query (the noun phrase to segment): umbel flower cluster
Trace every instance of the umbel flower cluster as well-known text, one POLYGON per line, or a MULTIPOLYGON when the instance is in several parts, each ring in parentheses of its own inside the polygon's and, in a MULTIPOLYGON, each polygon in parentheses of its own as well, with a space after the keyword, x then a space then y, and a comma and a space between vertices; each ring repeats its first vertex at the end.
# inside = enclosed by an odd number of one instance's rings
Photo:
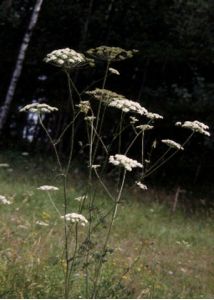
POLYGON ((38 190, 47 191, 54 191, 59 190, 59 188, 54 186, 46 185, 42 185, 44 186, 41 186, 37 188, 38 190))
POLYGON ((196 120, 194 121, 185 121, 184 123, 180 122, 178 122, 174 125, 179 126, 180 126, 184 128, 190 129, 194 132, 197 132, 207 136, 210 136, 210 134, 208 130, 209 130, 209 126, 208 126, 205 124, 196 120))
POLYGON ((8 200, 7 199, 5 196, 0 195, 0 204, 9 205, 12 203, 8 200))
POLYGON ((165 144, 171 148, 174 148, 178 150, 184 150, 184 148, 178 143, 174 141, 169 139, 164 139, 166 140, 161 140, 161 142, 165 144))
POLYGON ((148 113, 147 109, 146 109, 143 107, 137 102, 131 100, 125 99, 113 99, 109 104, 110 107, 112 107, 120 109, 124 112, 132 112, 137 113, 141 115, 146 115, 148 113))
POLYGON ((66 49, 61 49, 55 50, 48 54, 47 55, 44 60, 47 63, 49 63, 59 67, 64 67, 65 69, 69 69, 79 67, 87 63, 87 60, 84 54, 76 52, 75 50, 68 48, 64 48, 66 49))
POLYGON ((136 126, 136 128, 142 130, 143 131, 150 130, 154 128, 155 127, 148 124, 142 124, 144 125, 140 125, 136 126))
POLYGON ((91 107, 90 106, 90 102, 88 101, 80 101, 80 103, 75 106, 78 107, 79 107, 80 111, 84 113, 85 114, 87 114, 91 107))
POLYGON ((86 53, 94 58, 95 58, 106 61, 121 61, 130 58, 132 58, 134 54, 138 52, 139 51, 134 49, 132 50, 125 50, 119 47, 100 46, 98 47, 89 49, 86 53))
POLYGON ((88 222, 88 221, 83 215, 76 213, 69 213, 64 216, 61 216, 61 219, 64 219, 69 222, 74 223, 80 223, 81 226, 85 226, 88 222))
POLYGON ((127 171, 132 171, 132 169, 138 167, 142 168, 143 166, 142 164, 137 161, 127 157, 127 156, 120 154, 115 154, 117 155, 111 156, 109 158, 109 163, 110 163, 116 166, 120 166, 124 167, 127 171))
POLYGON ((32 103, 34 104, 29 104, 25 106, 21 109, 20 108, 20 112, 25 112, 42 113, 50 113, 56 111, 58 111, 58 108, 54 107, 48 105, 43 103, 44 104, 36 103, 32 103))
POLYGON ((159 115, 160 114, 150 112, 145 108, 141 106, 138 102, 130 100, 126 98, 122 95, 106 89, 101 89, 97 88, 97 89, 91 91, 87 91, 86 94, 93 96, 93 98, 102 102, 108 106, 116 108, 121 110, 126 113, 129 112, 137 113, 141 115, 145 115, 148 118, 152 120, 159 119, 163 119, 163 116, 159 115))
POLYGON ((141 189, 143 190, 147 190, 148 188, 146 185, 140 182, 136 182, 137 186, 141 189))
POLYGON ((8 163, 0 163, 0 168, 9 168, 10 167, 8 163))
POLYGON ((98 100, 108 105, 112 100, 113 99, 124 99, 125 101, 125 97, 124 96, 110 90, 105 89, 101 89, 97 88, 95 90, 89 91, 86 92, 87 95, 91 95, 95 100, 98 100))
POLYGON ((109 68, 109 72, 115 75, 118 75, 119 77, 120 73, 117 69, 113 68, 109 68))
POLYGON ((156 113, 148 112, 146 115, 147 118, 152 120, 163 119, 163 116, 160 115, 156 113))

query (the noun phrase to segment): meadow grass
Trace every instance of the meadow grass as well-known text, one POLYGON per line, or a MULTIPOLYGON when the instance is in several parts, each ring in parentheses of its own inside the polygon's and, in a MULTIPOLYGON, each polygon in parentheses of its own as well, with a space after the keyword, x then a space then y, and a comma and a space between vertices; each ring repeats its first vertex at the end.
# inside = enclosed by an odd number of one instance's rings
MULTIPOLYGON (((98 297, 104 298, 212 298, 214 294, 214 271, 213 252, 214 248, 213 233, 214 226, 210 216, 186 215, 179 209, 173 214, 167 205, 158 203, 154 198, 154 192, 146 192, 130 190, 126 186, 119 208, 110 239, 107 261, 104 265, 98 297)), ((9 197, 13 204, 0 206, 0 233, 1 237, 0 252, 0 298, 62 298, 65 263, 63 256, 63 223, 59 216, 47 197, 47 193, 37 190, 38 185, 49 184, 59 186, 61 180, 54 175, 55 171, 51 161, 39 159, 38 157, 24 156, 18 153, 0 154, 0 162, 10 164, 10 169, 0 168, 0 194, 9 197), (42 226, 35 223, 39 221, 45 222, 49 226, 42 226)), ((85 178, 76 172, 69 175, 68 202, 68 211, 77 209, 78 202, 72 200, 81 194, 85 178)), ((81 270, 74 274, 75 281, 71 293, 73 298, 79 298, 82 294, 83 282, 81 270)), ((110 205, 107 197, 98 189, 99 202, 96 209, 103 208, 107 211, 110 205)), ((63 194, 60 190, 52 193, 52 198, 59 212, 62 208, 63 194)), ((106 229, 105 222, 95 234, 94 240, 101 241, 106 229)), ((162 190, 161 197, 167 197, 162 190)))

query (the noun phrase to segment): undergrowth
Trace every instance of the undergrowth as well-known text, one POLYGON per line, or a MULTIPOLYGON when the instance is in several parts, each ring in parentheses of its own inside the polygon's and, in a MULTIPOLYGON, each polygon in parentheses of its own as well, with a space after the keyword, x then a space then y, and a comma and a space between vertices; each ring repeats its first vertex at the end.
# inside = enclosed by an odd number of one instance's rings
MULTIPOLYGON (((114 230, 109 241, 107 257, 100 280, 100 287, 98 297, 103 298, 212 298, 214 294, 213 282, 214 278, 214 265, 212 260, 214 247, 213 240, 213 225, 211 217, 201 218, 197 215, 187 216, 179 209, 173 214, 166 205, 155 202, 153 197, 154 193, 146 192, 146 201, 141 199, 143 194, 135 191, 129 191, 126 186, 124 196, 121 200, 121 207, 114 225, 114 230)), ((41 182, 47 182, 48 178, 57 182, 58 178, 50 178, 45 170, 47 166, 43 162, 43 169, 24 171, 26 167, 34 165, 36 161, 29 156, 24 157, 17 153, 12 159, 2 155, 0 160, 9 163, 12 170, 0 169, 0 192, 9 195, 12 204, 7 206, 1 206, 0 215, 0 233, 1 237, 0 256, 0 298, 60 298, 63 293, 63 286, 65 266, 63 255, 63 233, 61 221, 58 217, 53 207, 44 194, 36 189, 41 182), (37 224, 37 220, 44 222, 47 226, 37 224)), ((84 286, 84 280, 80 270, 74 274, 75 281, 71 291, 72 298, 82 297, 84 286)), ((81 175, 74 177, 71 173, 68 196, 72 198, 79 195, 82 181, 81 175)), ((97 209, 101 208, 107 211, 111 205, 101 190, 98 191, 99 199, 97 209)), ((94 234, 91 241, 99 242, 106 228, 105 221, 94 234)), ((53 196, 54 203, 60 208, 63 198, 61 191, 57 191, 53 196)), ((95 259, 99 258, 99 252, 93 254, 95 259)), ((52 163, 47 163, 49 168, 52 163)), ((164 197, 163 191, 160 196, 164 197)))

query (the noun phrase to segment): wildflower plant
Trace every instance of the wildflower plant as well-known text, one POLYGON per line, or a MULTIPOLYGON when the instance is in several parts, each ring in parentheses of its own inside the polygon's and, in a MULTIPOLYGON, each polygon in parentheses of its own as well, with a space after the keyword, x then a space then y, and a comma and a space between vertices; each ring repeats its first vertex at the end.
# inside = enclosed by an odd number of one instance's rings
MULTIPOLYGON (((37 188, 42 192, 46 193, 57 214, 57 218, 63 222, 64 232, 64 272, 65 276, 64 283, 64 298, 70 298, 75 280, 74 272, 81 272, 84 283, 84 293, 81 298, 98 298, 102 279, 102 272, 109 253, 109 241, 113 230, 126 180, 127 173, 136 172, 134 184, 144 192, 148 188, 144 181, 150 175, 163 165, 180 150, 184 150, 185 146, 195 132, 209 136, 209 127, 198 121, 179 122, 175 125, 193 130, 187 139, 181 144, 169 139, 160 140, 169 148, 151 165, 150 155, 145 152, 144 142, 145 138, 154 127, 157 120, 161 121, 164 117, 157 113, 149 112, 142 104, 105 88, 109 73, 119 75, 119 71, 111 67, 112 62, 125 60, 134 56, 137 50, 127 50, 117 47, 100 46, 100 47, 90 49, 84 54, 68 48, 51 51, 46 57, 45 62, 62 69, 66 76, 68 82, 69 98, 71 109, 71 119, 55 141, 52 137, 50 132, 45 126, 42 117, 43 113, 52 113, 57 112, 58 108, 43 104, 30 104, 21 109, 22 112, 35 112, 39 114, 39 122, 47 135, 55 154, 58 167, 58 174, 62 179, 62 188, 64 196, 64 202, 61 208, 56 207, 51 195, 52 191, 58 191, 58 187, 46 185, 37 188), (87 132, 88 166, 88 176, 87 183, 80 196, 68 201, 68 175, 72 165, 75 134, 78 134, 76 127, 76 122, 80 117, 83 122, 87 132), (101 60, 105 63, 106 67, 101 88, 96 88, 92 90, 88 90, 83 94, 77 88, 72 78, 72 71, 88 64, 92 64, 97 60, 101 60), (106 144, 102 134, 107 109, 111 111, 117 111, 120 115, 111 134, 112 140, 106 144), (96 210, 97 192, 93 182, 95 177, 113 205, 108 212, 96 210), (69 127, 71 132, 71 143, 66 165, 62 160, 57 147, 69 127), (104 181, 105 170, 118 168, 119 170, 116 189, 112 191, 104 181), (127 127, 132 130, 134 136, 128 141, 125 149, 121 144, 121 137, 127 127), (130 155, 130 151, 137 139, 141 139, 141 146, 137 160, 130 155), (104 222, 106 226, 106 233, 99 242, 94 240, 98 229, 104 222), (98 161, 98 148, 102 155, 102 159, 98 161), (74 103, 73 94, 77 95, 78 103, 74 103), (94 102, 98 105, 98 109, 94 111, 94 102), (73 210, 67 209, 71 206, 73 210), (117 147, 117 152, 113 151, 117 147), (78 205, 78 209, 73 208, 78 205)), ((1 202, 6 204, 6 199, 1 195, 1 202)), ((152 148, 162 143, 153 142, 152 148)))

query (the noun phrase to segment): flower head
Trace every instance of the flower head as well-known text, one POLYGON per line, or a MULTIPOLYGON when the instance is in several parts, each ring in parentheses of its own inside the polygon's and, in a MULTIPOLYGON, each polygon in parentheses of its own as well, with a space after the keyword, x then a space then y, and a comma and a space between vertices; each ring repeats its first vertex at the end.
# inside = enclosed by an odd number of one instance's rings
POLYGON ((4 196, 0 195, 0 204, 9 205, 11 204, 11 201, 7 200, 8 199, 4 196))
POLYGON ((154 128, 155 127, 147 124, 145 124, 143 125, 136 126, 137 129, 139 129, 143 131, 150 130, 154 128))
POLYGON ((101 46, 98 47, 89 49, 87 52, 88 55, 93 57, 94 58, 106 61, 120 61, 124 60, 128 58, 132 58, 134 54, 138 52, 139 51, 134 49, 132 50, 125 50, 121 48, 117 47, 101 46))
POLYGON ((55 50, 48 54, 47 55, 44 60, 47 63, 53 64, 53 65, 58 67, 62 67, 66 69, 70 69, 79 67, 84 65, 87 64, 87 60, 84 54, 76 52, 75 50, 68 48, 63 48, 65 49, 61 49, 55 50))
POLYGON ((130 124, 134 124, 138 122, 139 120, 136 118, 132 116, 130 116, 130 124))
POLYGON ((143 107, 137 102, 123 98, 121 99, 115 99, 113 98, 111 102, 108 105, 115 108, 120 109, 124 112, 132 112, 137 113, 141 115, 146 115, 148 111, 147 110, 147 109, 143 107))
POLYGON ((41 186, 37 188, 38 190, 49 191, 54 191, 59 190, 59 188, 54 186, 44 185, 42 186, 41 186))
POLYGON ((108 104, 114 99, 124 99, 126 98, 122 95, 118 94, 117 93, 110 90, 105 89, 101 89, 97 88, 96 89, 91 91, 87 91, 86 94, 91 96, 96 100, 103 102, 104 104, 108 104))
POLYGON ((109 68, 109 72, 116 75, 120 75, 120 72, 117 70, 113 68, 109 68))
POLYGON ((147 111, 146 117, 152 120, 160 119, 164 119, 162 118, 164 117, 156 113, 148 112, 147 111))
POLYGON ((88 116, 83 119, 89 122, 92 123, 93 123, 93 121, 97 118, 94 116, 88 116))
POLYGON ((61 216, 61 219, 64 219, 69 222, 76 223, 80 223, 80 225, 85 226, 88 222, 88 221, 83 215, 76 213, 69 213, 64 216, 61 216))
POLYGON ((169 139, 164 139, 166 140, 161 140, 161 142, 167 145, 171 148, 174 148, 178 150, 184 150, 184 148, 178 143, 174 141, 169 139))
POLYGON ((139 187, 143 190, 147 190, 148 188, 146 185, 140 182, 136 182, 136 183, 138 186, 139 187))
POLYGON ((0 163, 0 168, 9 168, 10 167, 8 163, 0 163))
POLYGON ((44 103, 43 104, 37 103, 31 103, 33 104, 29 104, 25 106, 21 109, 20 108, 20 112, 24 112, 28 111, 26 112, 41 113, 50 113, 56 111, 58 111, 58 108, 50 106, 44 103))
POLYGON ((27 152, 22 152, 21 155, 24 156, 29 156, 29 153, 27 152))
POLYGON ((95 164, 91 165, 92 170, 93 169, 96 169, 101 167, 102 166, 98 164, 95 164))
POLYGON ((209 128, 210 127, 205 124, 196 120, 194 121, 185 121, 184 123, 180 122, 178 122, 174 125, 178 126, 182 126, 181 127, 190 129, 194 132, 197 132, 204 135, 209 136, 210 136, 210 132, 209 131, 208 132, 209 128))
POLYGON ((133 170, 131 169, 138 167, 142 168, 143 166, 143 165, 135 160, 132 159, 127 157, 127 156, 121 154, 117 154, 113 156, 110 156, 109 159, 109 163, 110 163, 116 166, 121 166, 125 168, 126 170, 131 171, 133 170))
POLYGON ((41 226, 49 226, 49 224, 43 221, 38 221, 40 220, 36 221, 36 223, 34 224, 41 226))
POLYGON ((86 199, 87 199, 87 195, 83 195, 85 196, 80 196, 75 198, 76 201, 80 202, 86 199))
POLYGON ((76 106, 80 108, 80 111, 86 114, 87 114, 91 107, 90 108, 90 104, 89 101, 80 101, 80 103, 76 105, 76 106))

